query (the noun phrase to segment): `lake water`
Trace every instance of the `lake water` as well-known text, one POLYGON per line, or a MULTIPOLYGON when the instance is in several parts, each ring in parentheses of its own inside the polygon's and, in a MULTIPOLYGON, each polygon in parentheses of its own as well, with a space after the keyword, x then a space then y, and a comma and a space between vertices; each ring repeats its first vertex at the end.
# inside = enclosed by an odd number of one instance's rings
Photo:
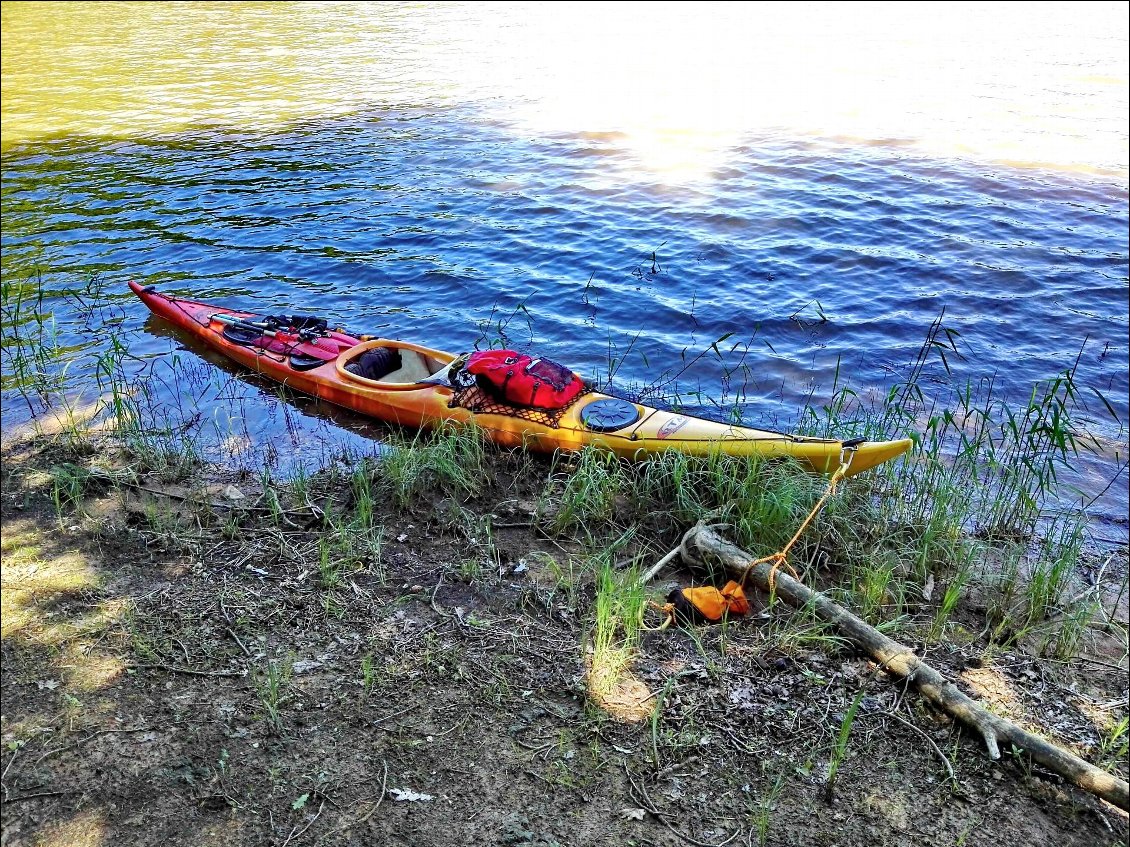
MULTIPOLYGON (((141 362, 185 348, 124 290, 130 278, 247 310, 313 310, 349 326, 459 351, 502 334, 589 374, 674 394, 694 408, 721 413, 737 402, 746 421, 788 427, 806 397, 827 398, 836 379, 879 397, 904 373, 942 309, 966 356, 930 370, 939 393, 994 377, 998 394, 1022 404, 1034 384, 1079 361, 1078 382, 1103 394, 1119 420, 1092 394, 1079 418, 1099 440, 1099 454, 1083 463, 1082 486, 1097 494, 1125 461, 1128 388, 1127 16, 1125 3, 1021 4, 664 4, 641 10, 637 4, 10 4, 3 5, 3 276, 8 283, 39 273, 48 293, 80 287, 97 274, 121 317, 122 337, 141 362), (666 380, 707 349, 673 384, 666 380)), ((268 389, 189 351, 180 355, 228 378, 154 387, 166 401, 238 422, 249 445, 275 440, 324 455, 374 435, 364 421, 317 404, 281 405, 268 389)), ((107 338, 71 299, 48 299, 58 337, 82 374, 107 338)), ((1124 474, 1099 502, 1107 518, 1126 517, 1124 474)), ((23 400, 4 392, 4 426, 27 417, 23 400)))

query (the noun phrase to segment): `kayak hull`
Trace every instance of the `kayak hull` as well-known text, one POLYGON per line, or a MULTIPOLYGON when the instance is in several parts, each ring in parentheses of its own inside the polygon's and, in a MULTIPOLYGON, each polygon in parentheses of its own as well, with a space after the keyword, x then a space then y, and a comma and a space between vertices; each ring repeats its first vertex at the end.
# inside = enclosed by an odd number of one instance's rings
POLYGON ((457 356, 420 345, 385 339, 366 339, 336 330, 317 340, 261 338, 255 344, 233 340, 224 331, 232 321, 255 320, 257 316, 191 300, 171 297, 130 281, 130 288, 154 314, 183 330, 235 362, 292 389, 375 418, 409 428, 433 428, 447 423, 476 425, 493 441, 505 447, 521 447, 539 452, 574 451, 591 445, 632 460, 673 450, 698 457, 720 452, 737 456, 790 457, 820 473, 833 472, 850 456, 848 475, 860 473, 907 452, 912 442, 908 439, 850 444, 848 450, 840 440, 802 437, 722 423, 636 404, 637 419, 622 429, 597 433, 582 421, 582 412, 591 403, 612 398, 599 392, 586 393, 552 424, 506 414, 473 411, 452 403, 456 391, 446 380, 390 382, 362 378, 344 367, 366 350, 391 346, 424 364, 426 371, 440 372, 457 356))

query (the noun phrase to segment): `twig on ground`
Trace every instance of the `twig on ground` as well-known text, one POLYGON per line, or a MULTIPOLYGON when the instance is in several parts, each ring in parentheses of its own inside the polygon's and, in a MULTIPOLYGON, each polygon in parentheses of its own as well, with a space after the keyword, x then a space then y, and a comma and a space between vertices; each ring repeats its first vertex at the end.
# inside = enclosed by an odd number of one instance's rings
POLYGON ((518 746, 530 751, 535 755, 542 753, 557 746, 558 742, 555 740, 543 743, 535 746, 524 741, 519 738, 515 738, 515 742, 518 746))
POLYGON ((317 820, 320 816, 326 803, 326 799, 323 798, 318 810, 308 823, 300 831, 296 832, 297 824, 291 833, 283 843, 281 847, 286 847, 296 838, 304 834, 317 820))
POLYGON ((239 638, 237 634, 229 627, 225 627, 225 631, 229 634, 242 650, 246 657, 251 658, 254 656, 252 654, 239 638))
POLYGON ((918 733, 922 738, 926 740, 937 756, 944 764, 951 782, 957 784, 956 776, 951 763, 948 758, 941 750, 933 739, 921 728, 900 716, 892 711, 885 711, 878 714, 880 714, 894 719, 904 726, 918 733))
POLYGON ((44 753, 33 763, 32 767, 37 766, 49 757, 82 745, 96 737, 107 734, 129 733, 147 731, 151 729, 148 725, 139 727, 116 729, 104 729, 95 731, 80 740, 68 745, 50 750, 44 753))
POLYGON ((8 790, 5 780, 9 770, 17 757, 22 746, 15 746, 13 750, 12 756, 0 775, 0 792, 6 800, 9 791, 8 790))
POLYGON ((14 803, 27 800, 46 797, 57 796, 73 793, 73 790, 56 790, 52 791, 47 791, 7 798, 5 803, 14 803))
POLYGON ((694 754, 681 761, 672 763, 659 770, 655 775, 655 781, 663 779, 681 770, 699 762, 700 758, 694 754))
POLYGON ((371 808, 362 816, 355 821, 347 823, 323 835, 318 841, 319 844, 323 843, 333 836, 365 823, 372 817, 380 807, 386 795, 388 775, 388 765, 387 760, 383 760, 383 774, 381 786, 381 792, 378 798, 371 808))
POLYGON ((184 668, 161 664, 128 664, 125 668, 132 669, 151 669, 164 670, 168 672, 200 676, 225 677, 241 677, 246 676, 246 671, 211 671, 188 668, 184 668))
POLYGON ((442 617, 447 618, 454 617, 451 613, 446 612, 442 610, 437 606, 436 599, 438 592, 443 583, 443 575, 441 572, 430 598, 430 605, 433 611, 442 617))
POLYGON ((373 723, 374 726, 378 726, 382 723, 393 718, 401 716, 415 710, 419 704, 413 704, 407 708, 383 717, 376 719, 373 723))
POLYGON ((641 576, 639 581, 641 585, 648 583, 653 578, 657 575, 662 568, 679 556, 682 548, 681 546, 673 549, 663 556, 660 560, 641 576))
POLYGON ((192 659, 187 649, 181 640, 174 635, 168 636, 180 647, 185 658, 187 663, 191 663, 192 659))
POLYGON ((624 770, 633 788, 632 792, 634 799, 643 809, 654 817, 675 835, 696 847, 722 847, 732 841, 740 835, 740 830, 736 831, 728 838, 721 842, 713 844, 697 840, 679 830, 667 821, 665 815, 656 808, 642 785, 637 783, 626 766, 624 770))
POLYGON ((222 592, 218 596, 220 610, 224 618, 228 625, 225 630, 234 640, 248 658, 252 658, 252 654, 239 638, 232 628, 234 623, 226 608, 222 592))
POLYGON ((714 529, 700 522, 683 536, 682 555, 687 562, 704 566, 711 561, 720 562, 734 578, 749 580, 762 589, 772 590, 791 607, 810 609, 815 616, 831 624, 857 648, 865 650, 888 674, 908 681, 932 704, 980 734, 990 757, 995 760, 1001 757, 1000 742, 1006 742, 1026 752, 1033 760, 1081 788, 1125 810, 1130 809, 1130 785, 1125 781, 999 716, 972 699, 905 645, 896 642, 828 598, 785 573, 778 573, 770 563, 755 560, 751 554, 724 540, 714 529))
POLYGON ((1083 662, 1103 667, 1123 673, 1127 673, 1127 668, 1123 667, 1086 656, 1076 656, 1071 661, 1083 662))
MULTIPOLYGON (((183 494, 156 488, 112 474, 89 468, 92 477, 114 484, 121 485, 158 496, 165 497, 183 502, 188 502, 217 509, 235 510, 264 513, 273 513, 272 508, 243 505, 237 502, 230 503, 208 500, 200 500, 189 494, 183 494)), ((308 501, 304 504, 311 510, 309 513, 296 510, 277 510, 280 515, 319 516, 323 513, 318 507, 308 501)))

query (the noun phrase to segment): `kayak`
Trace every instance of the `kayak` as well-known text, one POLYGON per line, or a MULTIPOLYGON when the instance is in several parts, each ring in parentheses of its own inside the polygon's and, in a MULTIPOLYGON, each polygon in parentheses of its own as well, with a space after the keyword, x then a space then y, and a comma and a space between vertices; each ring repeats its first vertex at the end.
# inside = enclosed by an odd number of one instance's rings
POLYGON ((719 451, 736 456, 789 457, 819 473, 831 473, 850 459, 847 475, 857 474, 903 454, 913 444, 909 438, 882 442, 812 438, 717 422, 682 413, 663 410, 593 390, 584 391, 562 409, 527 408, 503 401, 472 380, 458 379, 460 356, 406 341, 372 337, 332 328, 319 318, 296 316, 264 316, 164 294, 132 281, 129 287, 153 313, 232 360, 291 388, 376 419, 410 428, 433 428, 449 423, 475 425, 497 444, 548 453, 595 447, 635 460, 672 450, 702 457, 719 451))

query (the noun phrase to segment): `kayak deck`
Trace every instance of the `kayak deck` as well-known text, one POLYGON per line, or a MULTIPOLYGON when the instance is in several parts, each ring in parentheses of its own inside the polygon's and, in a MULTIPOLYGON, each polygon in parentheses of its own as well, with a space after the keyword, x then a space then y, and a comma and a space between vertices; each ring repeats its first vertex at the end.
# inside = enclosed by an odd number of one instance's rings
POLYGON ((829 474, 850 458, 847 475, 854 475, 901 455, 911 447, 911 439, 876 442, 812 438, 723 423, 634 403, 596 391, 586 391, 561 411, 516 407, 453 383, 449 373, 458 358, 454 354, 399 340, 368 338, 329 328, 321 335, 269 331, 257 336, 257 315, 164 295, 130 281, 130 287, 154 314, 185 330, 234 361, 298 391, 375 418, 410 428, 431 428, 448 423, 477 425, 496 444, 545 452, 596 447, 632 460, 672 450, 701 457, 719 451, 735 456, 790 457, 818 472, 829 474), (359 363, 370 360, 398 362, 398 366, 381 373, 367 373, 359 363), (596 415, 612 408, 614 415, 596 415))

